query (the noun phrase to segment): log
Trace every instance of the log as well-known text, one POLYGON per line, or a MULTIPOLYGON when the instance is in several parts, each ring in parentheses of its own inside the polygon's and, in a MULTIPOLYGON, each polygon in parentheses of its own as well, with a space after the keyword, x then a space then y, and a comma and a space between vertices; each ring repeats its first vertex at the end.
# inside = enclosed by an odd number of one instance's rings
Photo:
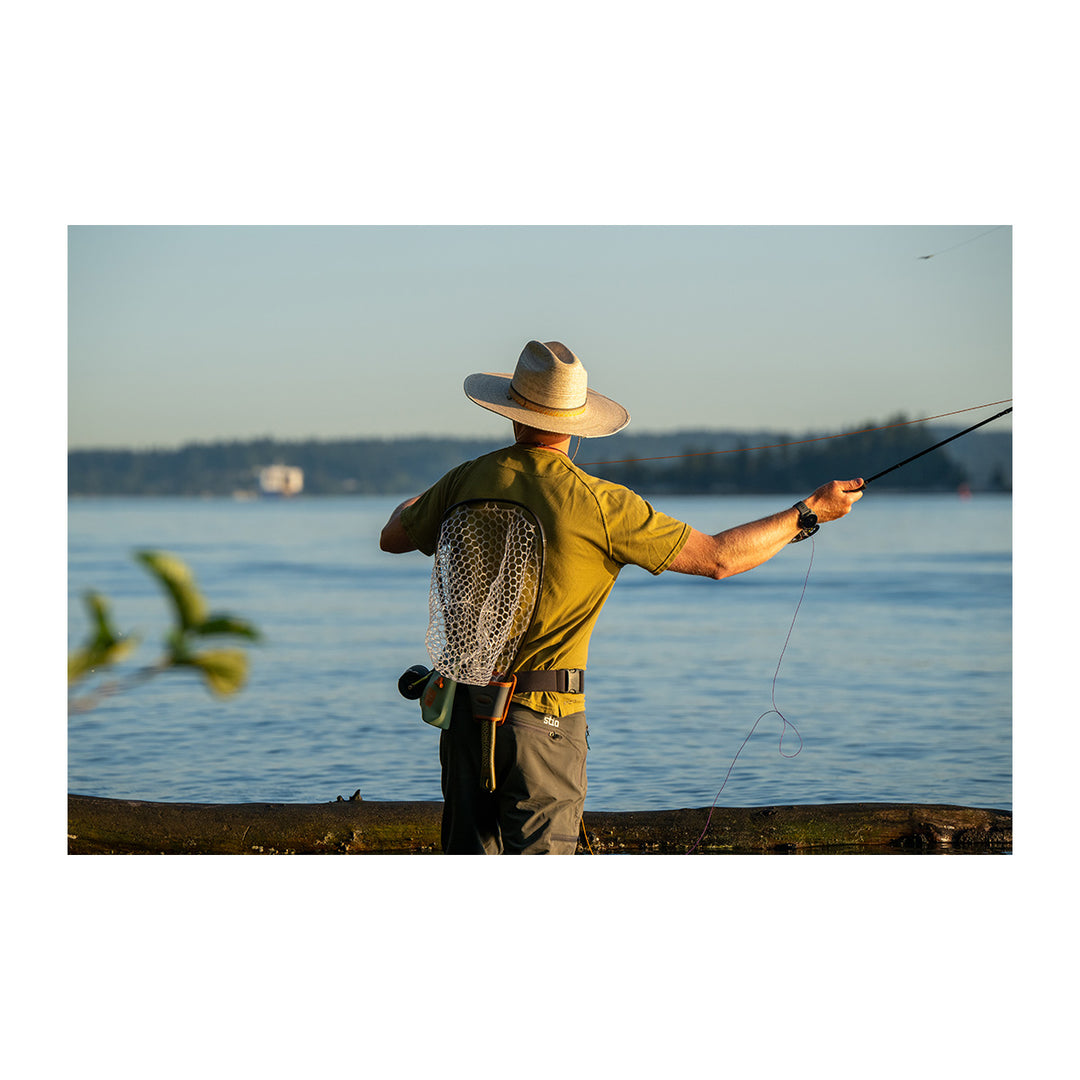
MULTIPOLYGON (((884 803, 850 803, 737 808, 709 808, 626 812, 585 811, 584 820, 588 841, 579 840, 578 854, 683 854, 701 837, 697 853, 732 854, 863 852, 1012 852, 1012 811, 955 806, 884 803)), ((324 804, 247 803, 243 804, 172 803, 109 799, 69 793, 68 854, 439 854, 442 803, 341 800, 324 804)))

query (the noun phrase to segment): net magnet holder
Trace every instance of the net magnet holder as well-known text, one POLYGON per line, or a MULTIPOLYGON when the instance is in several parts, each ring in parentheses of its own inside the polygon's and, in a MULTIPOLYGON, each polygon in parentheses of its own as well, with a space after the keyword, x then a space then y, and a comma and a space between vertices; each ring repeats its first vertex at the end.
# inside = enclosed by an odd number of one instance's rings
POLYGON ((511 674, 500 679, 494 679, 485 686, 468 686, 470 701, 474 719, 479 722, 491 722, 499 725, 506 719, 516 684, 516 676, 511 674))

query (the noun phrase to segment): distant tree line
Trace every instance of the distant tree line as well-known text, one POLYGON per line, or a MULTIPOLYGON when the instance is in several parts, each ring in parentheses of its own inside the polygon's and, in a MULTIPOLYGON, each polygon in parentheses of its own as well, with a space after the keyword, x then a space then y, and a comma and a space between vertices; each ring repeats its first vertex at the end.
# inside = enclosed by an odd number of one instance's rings
POLYGON ((190 444, 175 450, 81 450, 68 453, 68 487, 70 495, 230 495, 258 490, 258 468, 277 463, 298 466, 303 472, 305 494, 380 494, 414 490, 418 484, 429 485, 442 474, 442 463, 485 453, 495 448, 496 443, 439 438, 284 441, 266 438, 257 440, 190 444))
MULTIPOLYGON (((683 458, 673 461, 644 461, 609 466, 609 477, 636 489, 672 493, 781 493, 811 489, 828 479, 873 475, 926 449, 941 438, 924 424, 889 426, 879 430, 833 439, 800 442, 798 437, 789 435, 773 440, 774 446, 739 439, 737 446, 719 453, 703 443, 686 445, 683 458)), ((970 471, 944 447, 909 464, 877 482, 876 490, 893 489, 949 492, 971 482, 970 471)), ((886 425, 905 425, 904 417, 893 417, 886 425)), ((868 421, 861 428, 881 427, 879 423, 868 421)))
MULTIPOLYGON (((305 495, 414 493, 425 489, 454 464, 494 450, 506 440, 418 438, 285 441, 270 439, 190 444, 174 450, 73 450, 68 457, 69 495, 218 496, 257 492, 257 468, 277 463, 303 468, 305 495)), ((808 490, 827 479, 874 474, 946 437, 925 424, 907 424, 900 415, 884 423, 867 421, 858 427, 884 429, 813 442, 807 434, 707 432, 619 435, 600 441, 584 440, 575 457, 588 471, 647 493, 778 493, 808 490), (589 461, 620 462, 590 466, 589 461)), ((997 458, 990 460, 979 450, 992 444, 976 432, 881 479, 879 488, 948 492, 973 481, 972 462, 977 462, 980 488, 1007 491, 1011 482, 1011 436, 993 441, 997 458), (963 445, 963 456, 952 449, 963 445)))

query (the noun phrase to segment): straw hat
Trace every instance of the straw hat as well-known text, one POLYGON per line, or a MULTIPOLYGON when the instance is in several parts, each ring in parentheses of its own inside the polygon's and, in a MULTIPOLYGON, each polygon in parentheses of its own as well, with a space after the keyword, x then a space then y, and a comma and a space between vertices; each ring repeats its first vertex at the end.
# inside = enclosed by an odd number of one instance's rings
POLYGON ((464 388, 466 395, 481 407, 538 430, 584 437, 600 437, 614 434, 629 423, 629 413, 616 402, 587 388, 587 373, 577 356, 562 343, 530 341, 520 355, 513 375, 502 373, 472 374, 465 379, 464 388))

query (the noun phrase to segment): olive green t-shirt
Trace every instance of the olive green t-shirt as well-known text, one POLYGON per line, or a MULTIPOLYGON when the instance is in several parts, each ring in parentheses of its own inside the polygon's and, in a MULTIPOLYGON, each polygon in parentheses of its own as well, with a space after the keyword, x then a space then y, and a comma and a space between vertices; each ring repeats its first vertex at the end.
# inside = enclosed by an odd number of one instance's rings
MULTIPOLYGON (((640 496, 623 486, 588 475, 558 451, 515 445, 464 463, 450 471, 401 513, 401 523, 414 545, 427 556, 434 553, 443 516, 452 505, 471 498, 512 499, 528 507, 540 521, 545 537, 543 584, 533 623, 518 652, 515 671, 587 668, 589 640, 593 627, 623 565, 635 564, 657 575, 667 568, 685 545, 691 527, 656 510, 640 496)), ((581 694, 541 693, 516 694, 515 700, 541 712, 559 716, 583 709, 581 694)))

